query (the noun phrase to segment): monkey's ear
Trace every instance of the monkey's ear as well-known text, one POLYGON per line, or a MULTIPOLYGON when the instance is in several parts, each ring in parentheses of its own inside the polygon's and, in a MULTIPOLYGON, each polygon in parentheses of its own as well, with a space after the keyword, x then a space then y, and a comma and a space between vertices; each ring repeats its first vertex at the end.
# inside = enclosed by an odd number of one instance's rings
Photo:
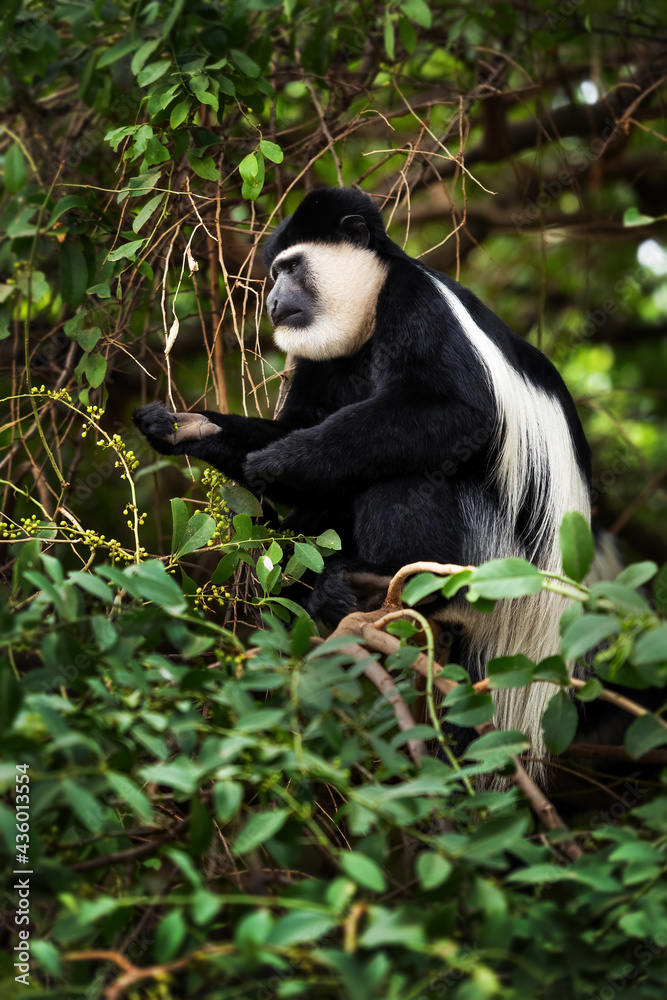
POLYGON ((370 234, 365 221, 361 215, 347 215, 341 219, 341 228, 354 244, 362 248, 367 248, 370 242, 370 234))

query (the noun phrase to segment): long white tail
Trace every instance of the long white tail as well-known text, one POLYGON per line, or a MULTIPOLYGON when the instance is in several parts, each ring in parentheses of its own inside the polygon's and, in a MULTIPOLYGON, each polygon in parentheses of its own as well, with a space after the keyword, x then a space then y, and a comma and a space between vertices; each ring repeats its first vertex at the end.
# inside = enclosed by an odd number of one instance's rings
MULTIPOLYGON (((484 367, 490 391, 494 397, 498 416, 496 435, 497 462, 493 473, 503 504, 495 515, 475 501, 465 512, 471 541, 470 563, 477 563, 494 558, 517 556, 534 561, 542 569, 561 572, 559 529, 565 513, 576 509, 588 520, 590 516, 590 500, 588 486, 578 464, 568 423, 560 401, 535 385, 512 366, 498 346, 486 335, 453 291, 434 279, 484 367), (516 526, 521 512, 529 499, 533 507, 523 536, 531 541, 527 544, 518 544, 516 526)), ((467 633, 468 661, 463 664, 475 678, 485 677, 487 660, 520 652, 537 662, 559 651, 559 620, 567 599, 544 591, 532 597, 500 602, 491 616, 474 612, 470 606, 452 605, 436 617, 443 621, 460 621, 467 633)), ((555 690, 552 685, 537 683, 525 688, 504 689, 494 693, 496 726, 503 729, 519 729, 529 737, 535 757, 546 754, 540 723, 542 713, 555 690)), ((537 776, 543 769, 534 765, 531 769, 537 776)))

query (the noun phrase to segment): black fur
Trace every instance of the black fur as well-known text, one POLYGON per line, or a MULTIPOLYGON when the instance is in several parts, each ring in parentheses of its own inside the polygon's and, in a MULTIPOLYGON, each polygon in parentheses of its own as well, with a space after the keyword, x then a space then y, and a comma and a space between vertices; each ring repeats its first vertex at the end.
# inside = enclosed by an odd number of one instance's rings
MULTIPOLYGON (((341 557, 328 563, 311 599, 310 612, 331 624, 356 607, 356 597, 344 579, 344 569, 390 574, 404 564, 421 559, 465 564, 479 556, 474 511, 483 509, 502 518, 502 506, 491 472, 497 454, 494 438, 498 413, 485 371, 443 295, 437 292, 430 269, 407 256, 387 235, 379 213, 368 196, 355 190, 325 189, 312 192, 267 242, 263 256, 269 269, 278 253, 297 243, 364 243, 388 264, 388 276, 378 298, 374 334, 354 356, 325 361, 298 360, 284 409, 276 421, 207 412, 207 417, 221 428, 218 434, 174 447, 164 440, 173 428, 173 417, 156 403, 137 409, 133 420, 155 449, 164 454, 188 454, 205 461, 257 493, 293 507, 286 524, 297 532, 315 534, 327 528, 337 529, 343 541, 341 557)), ((589 451, 571 398, 555 368, 540 352, 520 339, 470 292, 439 274, 515 369, 559 402, 566 416, 578 463, 585 477, 590 478, 589 451)), ((518 543, 529 546, 525 525, 515 525, 518 543)))

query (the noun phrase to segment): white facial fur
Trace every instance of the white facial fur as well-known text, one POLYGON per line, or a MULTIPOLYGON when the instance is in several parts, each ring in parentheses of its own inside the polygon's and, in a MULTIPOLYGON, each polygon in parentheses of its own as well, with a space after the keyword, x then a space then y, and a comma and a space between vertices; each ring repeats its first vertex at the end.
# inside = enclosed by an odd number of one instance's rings
POLYGON ((289 248, 277 256, 274 263, 279 263, 283 256, 292 256, 296 250, 304 254, 314 286, 318 293, 317 316, 309 327, 291 328, 288 321, 274 329, 274 341, 280 349, 295 356, 318 361, 353 355, 371 337, 374 328, 377 298, 386 278, 388 265, 380 260, 374 252, 347 243, 332 245, 313 243, 303 243, 289 248))

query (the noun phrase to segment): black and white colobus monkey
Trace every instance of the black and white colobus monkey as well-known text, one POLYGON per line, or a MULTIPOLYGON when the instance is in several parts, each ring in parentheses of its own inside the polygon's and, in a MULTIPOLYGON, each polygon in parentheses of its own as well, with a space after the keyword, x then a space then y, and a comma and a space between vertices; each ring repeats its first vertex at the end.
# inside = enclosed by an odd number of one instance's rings
MULTIPOLYGON (((390 575, 403 565, 421 559, 472 565, 496 557, 523 556, 545 569, 560 569, 558 530, 565 512, 576 510, 590 518, 590 455, 574 403, 556 369, 542 353, 518 337, 468 290, 406 254, 388 237, 380 214, 369 197, 357 190, 329 188, 313 191, 267 241, 263 255, 273 284, 267 303, 277 347, 298 357, 285 406, 276 421, 215 413, 173 415, 154 402, 134 414, 136 425, 160 453, 195 455, 251 489, 294 506, 286 524, 297 532, 315 534, 333 526, 344 541, 340 560, 329 562, 312 595, 310 612, 332 625, 357 607, 343 569, 390 575)), ((455 600, 435 614, 441 621, 457 623, 465 636, 456 655, 476 681, 482 677, 489 658, 521 651, 536 661, 558 651, 561 597, 544 592, 535 597, 499 604, 492 615, 479 614, 464 600, 455 600)), ((542 747, 540 717, 554 687, 540 684, 497 692, 497 726, 527 731, 538 754, 542 747)))

